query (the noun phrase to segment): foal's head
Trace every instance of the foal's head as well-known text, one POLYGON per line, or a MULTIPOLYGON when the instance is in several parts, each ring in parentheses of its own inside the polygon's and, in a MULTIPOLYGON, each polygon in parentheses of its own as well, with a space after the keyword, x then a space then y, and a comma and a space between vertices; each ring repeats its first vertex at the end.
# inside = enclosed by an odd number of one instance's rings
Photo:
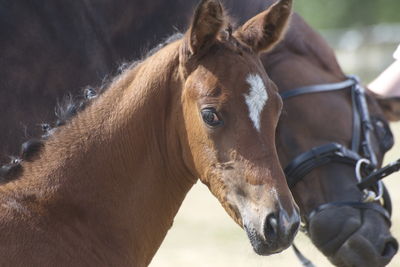
MULTIPOLYGON (((341 202, 363 202, 363 192, 358 189, 354 165, 333 161, 313 169, 305 175, 290 189, 300 207, 304 220, 307 224, 310 237, 316 246, 335 264, 342 266, 379 266, 386 265, 397 251, 398 243, 389 232, 390 226, 382 214, 373 209, 358 208, 350 205, 342 205, 321 210, 315 209, 326 203, 341 202)), ((316 147, 334 142, 349 148, 351 147, 353 131, 353 106, 349 87, 343 90, 302 95, 285 100, 283 114, 279 123, 277 134, 277 146, 282 165, 286 166, 296 157, 316 147)), ((340 82, 346 79, 337 62, 333 51, 320 36, 313 31, 299 16, 294 15, 286 37, 268 57, 270 64, 266 60, 266 69, 282 92, 305 86, 340 82)), ((394 111, 399 108, 399 99, 382 99, 378 101, 372 96, 367 96, 373 129, 371 136, 371 144, 380 164, 385 153, 393 144, 393 138, 386 118, 400 119, 399 114, 394 111)))
POLYGON ((186 144, 182 146, 186 163, 217 197, 233 219, 246 230, 254 250, 259 254, 265 255, 278 252, 289 246, 298 229, 299 221, 298 210, 287 187, 284 175, 279 163, 275 147, 275 131, 282 105, 276 86, 268 78, 258 58, 258 54, 272 47, 281 38, 291 12, 291 1, 283 0, 250 20, 233 33, 225 21, 221 5, 215 0, 203 0, 197 9, 191 27, 183 39, 180 56, 181 72, 184 82, 181 99, 183 106, 182 138, 186 144))

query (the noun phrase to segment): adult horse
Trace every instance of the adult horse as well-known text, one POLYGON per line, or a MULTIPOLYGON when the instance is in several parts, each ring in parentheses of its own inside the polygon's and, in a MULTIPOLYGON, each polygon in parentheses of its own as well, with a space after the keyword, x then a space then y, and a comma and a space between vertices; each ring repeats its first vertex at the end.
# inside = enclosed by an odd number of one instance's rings
POLYGON ((31 151, 28 146, 23 157, 18 176, 0 187, 0 230, 2 234, 0 250, 0 266, 147 266, 171 226, 174 217, 186 194, 199 177, 219 200, 231 217, 246 230, 254 250, 259 254, 266 255, 276 253, 289 246, 295 235, 299 224, 298 212, 280 167, 274 143, 276 127, 282 104, 276 88, 268 78, 258 58, 258 53, 267 50, 279 40, 291 13, 291 0, 283 0, 251 19, 232 34, 220 3, 215 0, 203 0, 196 9, 191 26, 183 38, 170 43, 141 62, 131 66, 112 82, 104 92, 62 126, 53 130, 41 147, 31 151))
POLYGON ((83 0, 70 1, 66 0, 52 1, 0 0, 0 71, 1 75, 0 92, 0 119, 2 127, 0 133, 0 163, 9 161, 6 155, 17 155, 21 142, 33 136, 38 136, 41 130, 38 126, 41 122, 54 121, 54 106, 57 100, 62 99, 68 91, 75 95, 85 86, 97 87, 101 85, 105 76, 113 73, 122 62, 141 57, 147 47, 152 47, 174 32, 173 24, 183 30, 187 26, 191 13, 196 1, 186 4, 184 0, 174 1, 147 1, 135 0, 129 1, 119 0, 115 1, 83 0), (167 10, 171 9, 174 15, 168 13, 158 14, 156 19, 150 19, 149 12, 154 15, 154 10, 167 10), (180 18, 178 24, 176 17, 180 18))
MULTIPOLYGON (((365 104, 362 89, 354 78, 347 78, 338 64, 333 51, 322 38, 303 21, 299 15, 293 15, 288 32, 283 41, 262 60, 271 78, 277 84, 284 101, 284 107, 277 131, 277 148, 281 163, 285 167, 288 182, 296 201, 299 205, 306 231, 313 242, 336 266, 383 266, 389 263, 398 250, 398 243, 390 233, 390 219, 387 211, 381 207, 382 197, 371 194, 378 199, 371 201, 358 186, 357 167, 364 163, 371 166, 375 160, 375 168, 381 166, 384 154, 393 146, 393 139, 387 120, 393 121, 400 120, 400 98, 383 99, 367 91, 365 104)), ((386 192, 386 206, 390 200, 386 192)))

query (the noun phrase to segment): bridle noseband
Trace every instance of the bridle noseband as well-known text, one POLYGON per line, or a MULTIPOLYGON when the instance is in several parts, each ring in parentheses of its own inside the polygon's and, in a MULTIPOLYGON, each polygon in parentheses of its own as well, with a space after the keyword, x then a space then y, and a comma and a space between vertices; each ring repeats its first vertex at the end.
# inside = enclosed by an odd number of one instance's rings
MULTIPOLYGON (((378 169, 378 164, 377 157, 372 147, 371 140, 371 133, 373 129, 366 99, 365 90, 360 84, 359 79, 355 76, 347 76, 346 80, 342 82, 308 86, 287 91, 280 94, 283 100, 307 94, 344 90, 351 89, 353 125, 351 147, 349 148, 338 143, 334 142, 316 147, 297 156, 284 169, 289 187, 291 189, 308 174, 318 167, 331 163, 339 163, 354 166, 358 187, 363 193, 363 197, 358 201, 344 201, 325 203, 312 210, 308 216, 303 217, 303 223, 302 230, 307 234, 310 220, 319 213, 327 209, 339 207, 350 207, 362 210, 372 210, 377 212, 383 216, 390 227, 391 223, 391 200, 388 192, 384 186, 381 180, 392 173, 400 170, 400 160, 394 162, 383 168, 378 169)), ((313 264, 293 245, 295 253, 304 266, 313 266, 313 264)))
MULTIPOLYGON (((359 79, 354 76, 348 76, 346 80, 341 82, 303 87, 281 93, 281 96, 283 100, 308 94, 345 90, 351 90, 352 107, 353 125, 351 147, 349 148, 341 144, 333 142, 313 148, 297 156, 289 163, 285 169, 288 184, 291 189, 308 174, 318 167, 331 163, 339 163, 355 167, 355 174, 358 183, 362 183, 364 178, 377 170, 378 164, 377 157, 372 147, 371 140, 371 133, 373 129, 369 112, 364 88, 359 84, 359 79)), ((348 206, 359 209, 371 209, 381 214, 390 225, 390 219, 391 209, 390 198, 388 195, 382 196, 388 192, 383 189, 383 185, 380 179, 368 184, 368 189, 362 189, 364 194, 363 199, 356 202, 352 201, 334 202, 322 204, 311 212, 305 219, 305 230, 307 229, 309 220, 318 213, 326 209, 335 207, 348 206)))

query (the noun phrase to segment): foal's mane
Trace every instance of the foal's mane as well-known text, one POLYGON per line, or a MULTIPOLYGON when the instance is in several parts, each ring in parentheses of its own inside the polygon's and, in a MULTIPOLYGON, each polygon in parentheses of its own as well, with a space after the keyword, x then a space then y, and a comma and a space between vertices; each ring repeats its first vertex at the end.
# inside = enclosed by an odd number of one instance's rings
POLYGON ((42 123, 41 126, 43 133, 39 138, 32 138, 22 144, 21 147, 19 156, 10 156, 10 162, 0 167, 0 183, 5 183, 18 178, 22 173, 22 161, 32 161, 37 158, 46 141, 54 132, 57 128, 66 124, 77 114, 85 109, 89 105, 110 86, 113 82, 121 77, 126 71, 134 69, 137 65, 169 44, 183 37, 183 34, 178 32, 170 36, 144 54, 144 55, 141 59, 133 61, 130 63, 121 63, 115 74, 104 78, 100 86, 96 88, 89 86, 83 88, 81 95, 77 97, 67 94, 61 101, 57 103, 55 109, 56 121, 53 123, 42 123))

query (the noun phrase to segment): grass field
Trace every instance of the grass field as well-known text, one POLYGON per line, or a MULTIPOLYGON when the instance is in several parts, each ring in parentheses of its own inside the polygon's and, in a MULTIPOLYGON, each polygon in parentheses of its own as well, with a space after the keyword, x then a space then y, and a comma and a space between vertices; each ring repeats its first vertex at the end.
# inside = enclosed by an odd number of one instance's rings
MULTIPOLYGON (((266 257, 257 256, 252 250, 244 231, 235 224, 228 216, 217 201, 211 194, 205 186, 198 182, 189 193, 180 210, 172 228, 150 266, 155 267, 240 267, 246 266, 251 267, 275 266, 284 267, 301 267, 291 248, 280 254, 266 257)), ((392 232, 396 238, 400 239, 400 184, 400 174, 395 174, 386 179, 386 184, 391 194, 394 208, 392 232)), ((295 242, 308 257, 318 266, 331 266, 324 256, 315 249, 309 240, 300 233, 297 237, 295 242)), ((398 142, 394 148, 386 155, 385 162, 390 162, 400 157, 400 123, 392 124, 392 129, 398 142)), ((389 266, 394 267, 400 266, 400 254, 394 258, 389 266)))

